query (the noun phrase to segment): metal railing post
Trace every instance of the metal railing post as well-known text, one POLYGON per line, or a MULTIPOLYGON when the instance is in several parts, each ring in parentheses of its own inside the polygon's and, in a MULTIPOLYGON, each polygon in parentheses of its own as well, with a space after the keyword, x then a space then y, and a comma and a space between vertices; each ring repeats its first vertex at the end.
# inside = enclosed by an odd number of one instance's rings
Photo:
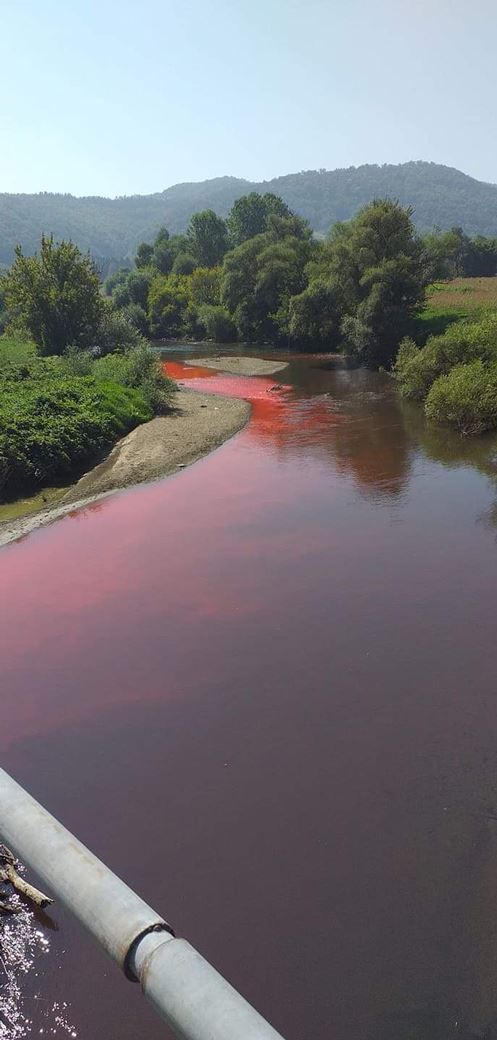
POLYGON ((97 940, 130 978, 140 981, 144 993, 182 1040, 282 1040, 281 1036, 245 1000, 187 941, 175 937, 169 925, 0 767, 0 835, 16 853, 43 880, 53 893, 97 940))

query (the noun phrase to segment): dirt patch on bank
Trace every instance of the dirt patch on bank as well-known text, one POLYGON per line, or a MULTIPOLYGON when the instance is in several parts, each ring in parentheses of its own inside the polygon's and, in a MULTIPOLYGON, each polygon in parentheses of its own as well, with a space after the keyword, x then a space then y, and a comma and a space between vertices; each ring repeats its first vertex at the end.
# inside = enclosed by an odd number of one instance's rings
POLYGON ((242 428, 250 413, 250 406, 247 402, 222 396, 206 394, 180 389, 177 394, 174 414, 155 418, 150 422, 136 428, 116 445, 106 460, 81 478, 65 498, 64 502, 125 487, 165 476, 203 456, 242 428))
POLYGON ((212 369, 236 375, 255 376, 266 376, 271 375, 288 367, 288 363, 280 361, 246 357, 229 357, 209 358, 203 358, 189 359, 184 362, 188 365, 212 369))
POLYGON ((155 480, 170 474, 200 458, 221 444, 244 426, 250 414, 250 405, 243 400, 180 389, 176 396, 174 413, 160 417, 138 427, 118 442, 105 460, 86 474, 69 490, 55 507, 0 523, 0 546, 15 540, 42 526, 52 522, 65 514, 125 487, 155 480))

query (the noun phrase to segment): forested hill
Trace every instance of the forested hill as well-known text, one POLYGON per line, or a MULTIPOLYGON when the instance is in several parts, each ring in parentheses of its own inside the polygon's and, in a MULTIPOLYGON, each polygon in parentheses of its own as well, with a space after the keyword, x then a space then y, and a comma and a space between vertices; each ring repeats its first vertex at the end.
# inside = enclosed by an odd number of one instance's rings
POLYGON ((250 191, 273 192, 281 196, 294 211, 307 218, 317 232, 326 233, 333 222, 350 218, 363 205, 375 197, 389 196, 414 207, 414 218, 418 228, 423 231, 438 225, 443 228, 459 225, 468 233, 497 236, 497 185, 480 182, 454 169, 429 162, 411 162, 398 165, 367 165, 332 171, 309 171, 288 175, 258 184, 229 176, 197 183, 178 184, 160 193, 114 199, 95 197, 77 198, 73 196, 44 193, 33 195, 0 194, 0 264, 10 264, 16 242, 28 253, 37 249, 41 232, 53 232, 56 238, 70 238, 82 249, 89 250, 105 269, 130 259, 137 244, 143 240, 151 240, 160 226, 165 224, 172 233, 183 232, 194 211, 210 208, 225 217, 236 198, 250 191))

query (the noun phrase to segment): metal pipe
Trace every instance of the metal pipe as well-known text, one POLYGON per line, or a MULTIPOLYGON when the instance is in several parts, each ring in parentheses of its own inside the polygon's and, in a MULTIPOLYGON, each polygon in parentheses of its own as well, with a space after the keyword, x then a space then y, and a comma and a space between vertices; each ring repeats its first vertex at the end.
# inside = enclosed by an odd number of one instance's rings
POLYGON ((150 933, 141 940, 131 958, 131 966, 140 980, 143 992, 182 1040, 282 1040, 281 1036, 254 1009, 186 940, 175 938, 168 941, 159 933, 150 933))
POLYGON ((0 767, 0 833, 7 844, 39 875, 54 894, 77 918, 121 967, 129 978, 140 981, 145 995, 182 1040, 282 1040, 282 1038, 206 960, 185 940, 176 938, 169 925, 0 767))

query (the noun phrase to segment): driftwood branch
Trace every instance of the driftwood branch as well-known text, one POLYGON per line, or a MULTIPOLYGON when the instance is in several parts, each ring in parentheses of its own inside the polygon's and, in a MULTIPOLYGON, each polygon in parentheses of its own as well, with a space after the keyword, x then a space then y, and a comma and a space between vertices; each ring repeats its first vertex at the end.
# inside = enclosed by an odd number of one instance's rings
POLYGON ((37 905, 41 907, 45 907, 53 903, 53 899, 49 897, 39 890, 25 881, 17 872, 15 864, 16 862, 13 853, 4 845, 0 845, 0 881, 9 883, 17 892, 37 905))

